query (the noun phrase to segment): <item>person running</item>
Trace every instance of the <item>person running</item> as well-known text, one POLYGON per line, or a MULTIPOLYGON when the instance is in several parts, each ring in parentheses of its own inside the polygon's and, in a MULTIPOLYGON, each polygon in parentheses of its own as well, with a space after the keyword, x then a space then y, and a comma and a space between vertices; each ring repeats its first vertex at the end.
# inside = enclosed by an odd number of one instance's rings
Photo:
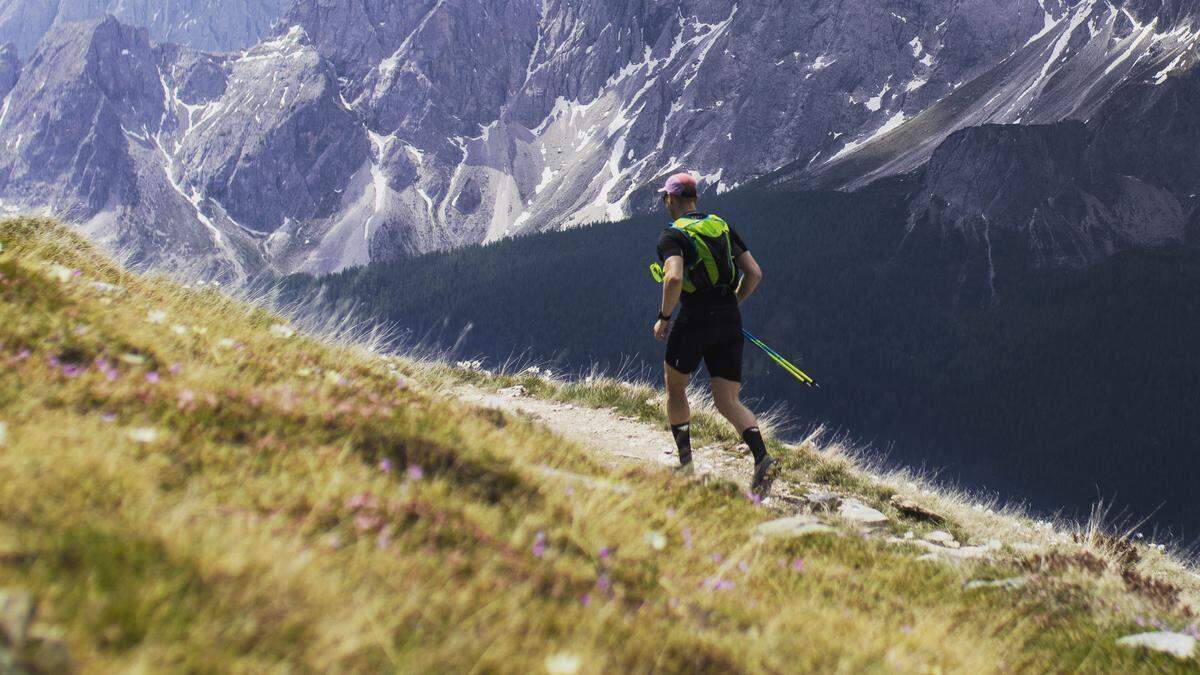
POLYGON ((652 267, 656 278, 663 283, 662 304, 653 332, 656 339, 667 343, 664 364, 669 424, 677 446, 681 472, 693 472, 690 432, 691 413, 687 395, 689 381, 703 360, 708 370, 715 407, 732 425, 753 454, 755 464, 751 490, 754 494, 765 498, 779 473, 779 463, 768 453, 755 415, 740 402, 744 340, 739 306, 755 292, 764 275, 740 236, 720 217, 697 210, 698 182, 686 172, 670 176, 658 192, 674 223, 661 233, 657 248, 660 264, 652 267), (672 324, 672 315, 678 306, 680 310, 672 324))

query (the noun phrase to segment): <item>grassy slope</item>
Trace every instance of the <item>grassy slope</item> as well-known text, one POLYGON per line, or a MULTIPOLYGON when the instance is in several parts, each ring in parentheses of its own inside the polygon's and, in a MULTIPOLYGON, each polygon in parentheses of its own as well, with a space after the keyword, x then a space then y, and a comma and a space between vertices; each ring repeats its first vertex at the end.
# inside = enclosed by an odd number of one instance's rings
MULTIPOLYGON (((548 666, 578 670, 847 671, 1151 670, 1190 667, 1167 657, 1147 656, 1113 646, 1143 616, 1180 629, 1190 622, 1183 607, 1127 590, 1114 569, 1096 575, 1074 564, 1078 547, 1059 543, 1067 564, 1041 570, 1033 583, 1017 591, 965 591, 964 580, 1024 575, 1031 563, 1011 549, 1002 561, 949 565, 918 560, 910 550, 851 534, 762 543, 749 534, 772 514, 722 485, 698 485, 637 469, 610 477, 582 451, 530 422, 468 407, 440 393, 448 382, 465 381, 496 387, 522 380, 537 394, 579 401, 658 421, 649 390, 609 382, 569 385, 431 366, 288 335, 279 318, 217 293, 123 272, 56 224, 12 219, 0 224, 0 424, 0 587, 26 589, 40 599, 40 623, 64 633, 77 667, 100 672, 133 668, 260 672, 270 670, 538 671, 548 666), (563 482, 538 466, 622 481, 633 489, 627 495, 563 482)), ((794 478, 832 482, 878 503, 895 490, 814 447, 778 448, 794 478)), ((953 527, 963 537, 1028 529, 1013 517, 962 512, 953 527)), ((730 441, 710 417, 697 424, 702 439, 730 441)), ((1167 569, 1167 560, 1152 557, 1142 565, 1167 569)))

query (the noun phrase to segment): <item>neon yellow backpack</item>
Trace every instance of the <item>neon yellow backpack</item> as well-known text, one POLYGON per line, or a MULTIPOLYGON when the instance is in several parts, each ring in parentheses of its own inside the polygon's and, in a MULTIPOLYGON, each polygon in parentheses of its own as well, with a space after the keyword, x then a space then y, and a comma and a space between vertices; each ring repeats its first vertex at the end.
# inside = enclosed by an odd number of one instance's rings
MULTIPOLYGON (((709 215, 704 218, 682 218, 674 222, 671 227, 684 232, 697 254, 696 260, 688 267, 684 277, 684 291, 690 293, 720 287, 735 288, 741 274, 734 261, 732 241, 728 224, 717 215, 709 215)), ((665 271, 660 263, 650 265, 650 273, 657 283, 662 283, 665 277, 665 271)))

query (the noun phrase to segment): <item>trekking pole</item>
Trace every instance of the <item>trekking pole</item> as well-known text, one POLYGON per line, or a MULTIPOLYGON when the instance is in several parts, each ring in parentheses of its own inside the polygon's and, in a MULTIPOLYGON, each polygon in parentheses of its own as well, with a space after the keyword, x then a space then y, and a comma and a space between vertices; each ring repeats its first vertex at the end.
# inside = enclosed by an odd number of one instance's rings
POLYGON ((764 352, 778 365, 801 382, 810 387, 814 386, 819 387, 813 379, 759 339, 749 332, 743 329, 743 333, 746 339, 764 352))

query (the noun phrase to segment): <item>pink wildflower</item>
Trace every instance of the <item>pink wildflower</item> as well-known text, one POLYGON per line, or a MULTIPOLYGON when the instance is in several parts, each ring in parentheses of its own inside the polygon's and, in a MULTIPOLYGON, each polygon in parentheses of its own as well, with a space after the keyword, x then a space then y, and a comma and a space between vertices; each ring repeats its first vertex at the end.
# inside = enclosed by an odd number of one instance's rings
POLYGON ((376 515, 365 513, 360 513, 354 520, 355 527, 360 533, 376 529, 382 525, 382 518, 376 515))
POLYGON ((406 473, 408 478, 414 481, 418 481, 422 480, 425 474, 422 468, 419 465, 413 464, 408 466, 406 473))
POLYGON ((385 473, 391 474, 394 469, 393 461, 389 458, 385 458, 379 462, 379 470, 385 473))
POLYGON ((804 570, 805 564, 803 559, 798 558, 793 561, 791 566, 794 571, 800 572, 804 570))
POLYGON ((364 509, 371 509, 375 508, 377 502, 369 492, 365 492, 349 497, 346 502, 346 507, 353 510, 364 509))

